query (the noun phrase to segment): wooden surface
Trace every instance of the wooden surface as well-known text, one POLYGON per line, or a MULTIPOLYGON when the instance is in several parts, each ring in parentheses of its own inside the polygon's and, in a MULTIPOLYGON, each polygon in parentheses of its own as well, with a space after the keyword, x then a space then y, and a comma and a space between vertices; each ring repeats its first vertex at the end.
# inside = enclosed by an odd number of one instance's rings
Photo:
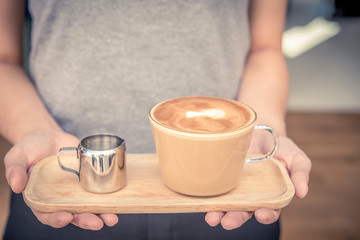
POLYGON ((290 113, 287 118, 288 134, 307 154, 311 158, 313 165, 310 177, 309 190, 308 194, 304 199, 294 198, 289 206, 282 211, 281 221, 282 225, 282 239, 301 240, 317 240, 321 239, 332 240, 360 240, 360 189, 359 185, 360 181, 360 114, 348 113, 337 114, 323 113, 290 113))
POLYGON ((250 211, 262 207, 277 209, 286 206, 291 200, 294 194, 294 188, 283 165, 274 159, 260 163, 246 164, 241 176, 238 187, 230 192, 216 197, 191 197, 176 193, 165 186, 161 180, 157 157, 153 154, 127 154, 128 183, 124 188, 117 192, 106 194, 96 194, 87 192, 81 188, 76 175, 61 170, 55 155, 39 162, 33 169, 25 192, 25 196, 29 204, 34 208, 40 211, 47 212, 59 211, 63 210, 75 213, 82 212, 105 213, 155 213, 178 212, 197 212, 243 210, 250 211))

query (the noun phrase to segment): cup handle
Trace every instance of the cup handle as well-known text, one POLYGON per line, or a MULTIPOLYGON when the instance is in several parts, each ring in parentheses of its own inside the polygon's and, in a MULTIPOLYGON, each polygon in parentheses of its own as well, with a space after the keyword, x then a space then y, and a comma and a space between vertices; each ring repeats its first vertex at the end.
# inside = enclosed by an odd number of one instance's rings
POLYGON ((246 163, 250 163, 264 161, 273 158, 278 148, 278 144, 277 137, 274 131, 271 127, 264 125, 255 125, 254 130, 263 130, 267 131, 272 135, 274 143, 273 149, 267 154, 261 157, 255 158, 250 158, 246 159, 246 163))
MULTIPOLYGON (((60 148, 57 155, 58 163, 62 170, 67 171, 71 173, 72 173, 76 174, 80 179, 80 175, 79 171, 81 170, 77 171, 75 170, 64 166, 61 161, 61 156, 62 152, 67 151, 76 151, 77 155, 78 156, 78 148, 74 147, 62 147, 64 148, 60 148)), ((80 161, 79 164, 80 166, 80 161)), ((77 156, 77 160, 78 158, 77 156)))

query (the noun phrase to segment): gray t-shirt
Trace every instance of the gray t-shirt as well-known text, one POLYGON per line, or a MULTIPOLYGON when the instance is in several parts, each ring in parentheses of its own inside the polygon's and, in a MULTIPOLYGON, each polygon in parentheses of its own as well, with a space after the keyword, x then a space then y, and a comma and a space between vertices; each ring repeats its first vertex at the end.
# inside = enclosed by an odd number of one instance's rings
POLYGON ((243 69, 249 46, 248 11, 248 0, 145 0, 127 1, 123 0, 103 1, 73 0, 62 1, 54 0, 31 0, 29 4, 32 20, 32 40, 30 58, 30 71, 31 77, 48 109, 65 131, 69 132, 81 138, 91 134, 103 132, 116 134, 125 139, 128 152, 136 153, 155 152, 148 114, 151 106, 160 101, 170 98, 187 95, 205 95, 235 98, 242 75, 243 69))

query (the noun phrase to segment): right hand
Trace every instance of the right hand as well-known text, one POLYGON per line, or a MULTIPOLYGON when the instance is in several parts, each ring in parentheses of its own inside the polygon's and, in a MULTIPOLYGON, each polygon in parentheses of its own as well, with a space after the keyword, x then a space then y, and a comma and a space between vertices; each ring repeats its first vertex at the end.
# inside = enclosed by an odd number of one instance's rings
MULTIPOLYGON (((13 192, 17 193, 21 193, 24 191, 33 166, 43 158, 56 154, 61 147, 68 146, 78 146, 79 140, 75 136, 59 131, 48 131, 46 132, 38 132, 29 134, 13 146, 6 155, 4 160, 5 166, 6 178, 13 192)), ((104 222, 108 226, 114 226, 118 221, 116 214, 101 214, 97 215, 89 213, 72 214, 64 211, 49 213, 40 212, 34 209, 31 209, 34 214, 41 223, 57 228, 61 228, 71 223, 81 228, 93 230, 99 230, 104 226, 104 222)))

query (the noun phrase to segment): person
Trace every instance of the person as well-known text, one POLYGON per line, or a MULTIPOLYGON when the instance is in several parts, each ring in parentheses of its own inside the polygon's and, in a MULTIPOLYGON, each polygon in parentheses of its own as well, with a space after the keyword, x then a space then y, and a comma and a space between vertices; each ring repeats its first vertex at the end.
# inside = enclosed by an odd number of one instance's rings
POLYGON ((207 95, 236 99, 251 106, 258 114, 257 123, 271 125, 279 135, 279 149, 276 156, 287 168, 295 188, 295 196, 302 198, 307 194, 311 162, 304 152, 286 136, 285 118, 288 93, 288 77, 286 63, 281 50, 281 39, 286 13, 286 1, 234 0, 219 1, 215 0, 127 1, 123 0, 103 1, 54 1, 32 0, 28 2, 32 20, 31 39, 31 49, 28 75, 22 65, 22 31, 24 16, 25 1, 2 0, 0 4, 0 132, 13 146, 5 156, 6 178, 12 190, 10 213, 4 239, 83 239, 87 238, 162 239, 279 239, 279 217, 281 210, 259 209, 253 212, 240 211, 179 214, 98 214, 88 213, 72 214, 66 211, 46 213, 27 207, 21 194, 25 188, 33 166, 47 156, 54 155, 62 146, 76 146, 81 138, 95 133, 106 132, 115 134, 125 139, 128 153, 147 153, 155 151, 152 135, 147 115, 152 105, 168 98, 187 95, 207 95))

